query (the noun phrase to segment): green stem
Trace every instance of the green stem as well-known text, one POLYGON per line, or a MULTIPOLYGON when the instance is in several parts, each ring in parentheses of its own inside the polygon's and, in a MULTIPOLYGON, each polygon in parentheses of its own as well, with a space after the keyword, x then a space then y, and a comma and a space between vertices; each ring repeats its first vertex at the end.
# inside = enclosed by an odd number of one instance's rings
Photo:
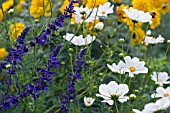
POLYGON ((117 105, 117 101, 115 101, 116 112, 119 113, 119 110, 117 105))
POLYGON ((123 84, 125 82, 128 76, 127 74, 125 78, 123 81, 123 84))
POLYGON ((129 90, 130 88, 131 82, 131 78, 130 76, 129 82, 128 86, 129 84, 129 90))

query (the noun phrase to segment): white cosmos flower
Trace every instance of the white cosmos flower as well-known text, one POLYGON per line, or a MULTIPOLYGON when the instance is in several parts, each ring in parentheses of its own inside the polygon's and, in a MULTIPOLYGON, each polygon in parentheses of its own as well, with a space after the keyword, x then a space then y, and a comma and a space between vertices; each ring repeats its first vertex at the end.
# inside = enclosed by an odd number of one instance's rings
POLYGON ((165 39, 160 35, 156 38, 156 42, 159 43, 163 43, 165 39))
POLYGON ((62 37, 66 39, 66 40, 71 42, 72 44, 80 46, 85 45, 87 45, 91 43, 95 40, 96 37, 94 36, 90 36, 92 35, 88 34, 87 37, 83 38, 83 35, 76 36, 73 34, 68 33, 62 37))
POLYGON ((84 104, 87 106, 91 106, 95 100, 95 99, 88 97, 84 97, 84 104))
POLYGON ((136 110, 138 109, 134 109, 132 110, 136 113, 153 113, 160 110, 164 110, 168 108, 170 105, 170 100, 168 99, 162 98, 164 99, 160 99, 155 102, 156 103, 151 102, 153 103, 149 103, 145 105, 143 110, 142 111, 136 110))
POLYGON ((107 15, 113 13, 113 8, 115 6, 110 4, 112 3, 108 2, 107 2, 103 5, 99 5, 97 15, 99 16, 103 16, 107 17, 107 15))
POLYGON ((101 30, 103 29, 104 25, 104 23, 102 22, 100 22, 96 24, 95 27, 96 29, 101 30))
POLYGON ((75 13, 75 22, 78 23, 82 23, 83 21, 86 17, 86 12, 88 9, 88 7, 83 8, 83 6, 79 7, 74 7, 75 13))
POLYGON ((145 62, 143 61, 139 61, 139 58, 136 57, 132 58, 130 56, 126 56, 125 58, 124 56, 125 63, 122 61, 119 62, 119 68, 120 66, 122 70, 123 69, 124 72, 128 72, 129 73, 129 77, 134 77, 134 74, 144 73, 148 73, 148 69, 149 68, 145 67, 145 62))
POLYGON ((161 85, 162 86, 164 84, 170 84, 170 81, 167 81, 170 77, 169 77, 167 72, 153 72, 153 75, 151 75, 151 79, 154 81, 156 82, 154 83, 161 85))
POLYGON ((167 109, 170 105, 170 99, 164 98, 158 100, 154 103, 157 105, 158 105, 157 112, 159 110, 163 110, 167 109))
POLYGON ((118 101, 122 103, 127 101, 129 98, 130 97, 124 95, 127 94, 129 91, 128 85, 124 84, 119 84, 119 85, 114 81, 109 82, 106 86, 106 84, 101 84, 99 87, 99 93, 101 94, 96 94, 97 97, 102 97, 104 100, 100 102, 105 102, 109 104, 109 105, 113 105, 114 103, 114 99, 118 98, 118 101))
POLYGON ((137 109, 135 109, 131 110, 135 113, 154 113, 152 112, 148 111, 145 109, 141 111, 137 109))
POLYGON ((113 72, 117 73, 124 74, 124 71, 122 67, 121 69, 120 63, 120 61, 117 66, 114 62, 112 65, 107 64, 107 67, 113 72))
POLYGON ((123 9, 122 9, 126 14, 128 17, 134 21, 141 22, 149 22, 149 24, 152 24, 152 20, 151 22, 152 17, 148 12, 146 13, 142 11, 136 10, 138 9, 134 9, 131 7, 128 9, 126 9, 126 7, 123 9))
POLYGON ((90 8, 92 9, 87 10, 86 15, 86 17, 89 17, 84 21, 88 23, 98 19, 100 18, 97 16, 97 8, 90 8))
POLYGON ((155 37, 146 36, 144 42, 146 45, 153 44, 163 43, 165 39, 160 35, 158 36, 160 37, 154 38, 155 37))
POLYGON ((85 19, 85 22, 91 22, 95 20, 96 19, 98 19, 97 15, 96 17, 97 9, 96 8, 90 9, 87 8, 89 7, 85 7, 81 6, 82 7, 74 7, 75 13, 75 23, 82 23, 85 19))
POLYGON ((144 43, 147 45, 152 44, 156 44, 157 43, 155 38, 149 36, 145 36, 144 43))
POLYGON ((165 90, 163 87, 159 87, 156 89, 156 93, 152 94, 151 97, 154 98, 160 98, 158 97, 170 99, 170 87, 167 87, 165 90))

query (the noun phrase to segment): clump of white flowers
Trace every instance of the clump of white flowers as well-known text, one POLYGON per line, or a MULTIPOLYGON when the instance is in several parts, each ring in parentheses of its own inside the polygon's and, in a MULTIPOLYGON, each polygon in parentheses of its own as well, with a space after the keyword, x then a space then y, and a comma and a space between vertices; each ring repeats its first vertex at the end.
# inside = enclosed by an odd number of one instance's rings
POLYGON ((165 39, 160 35, 156 38, 149 36, 145 36, 144 42, 146 45, 153 44, 163 43, 165 39))
POLYGON ((170 105, 170 101, 169 103, 170 100, 164 99, 161 99, 157 100, 155 103, 151 102, 153 103, 149 103, 145 105, 143 110, 142 111, 135 109, 133 109, 133 112, 138 113, 154 113, 158 111, 167 109, 170 105))
POLYGON ((114 5, 110 5, 112 4, 109 2, 104 3, 106 4, 100 5, 99 6, 97 10, 97 8, 93 8, 89 9, 88 7, 82 7, 84 6, 78 7, 74 7, 75 13, 75 23, 81 24, 83 21, 87 23, 92 22, 95 20, 99 19, 99 17, 106 17, 109 15, 107 14, 112 14, 113 12, 114 5))
POLYGON ((68 33, 62 37, 65 39, 66 39, 66 40, 71 42, 72 44, 80 46, 87 45, 93 42, 96 38, 95 36, 91 36, 89 33, 84 39, 83 35, 76 36, 73 34, 68 33))

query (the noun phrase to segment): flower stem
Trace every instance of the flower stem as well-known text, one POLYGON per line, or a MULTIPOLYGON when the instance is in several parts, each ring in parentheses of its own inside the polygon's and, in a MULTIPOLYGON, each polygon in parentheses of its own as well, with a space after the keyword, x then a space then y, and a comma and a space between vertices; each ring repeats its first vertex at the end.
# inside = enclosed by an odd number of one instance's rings
POLYGON ((116 100, 115 102, 116 112, 119 113, 119 109, 118 108, 116 100))

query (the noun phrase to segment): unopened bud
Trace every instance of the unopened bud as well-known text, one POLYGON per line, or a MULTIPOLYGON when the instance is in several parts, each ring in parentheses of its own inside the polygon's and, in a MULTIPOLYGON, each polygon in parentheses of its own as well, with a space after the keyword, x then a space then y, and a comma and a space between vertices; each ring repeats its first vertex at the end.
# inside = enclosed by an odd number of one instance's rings
POLYGON ((125 54, 121 53, 120 52, 119 57, 124 57, 124 55, 125 54))
POLYGON ((135 93, 138 93, 140 91, 138 90, 134 90, 135 93))
POLYGON ((167 43, 170 44, 170 40, 167 40, 167 43))
POLYGON ((10 9, 8 12, 8 14, 12 15, 14 13, 14 9, 10 9))
POLYGON ((65 62, 63 61, 62 60, 61 65, 65 65, 65 62))
POLYGON ((39 23, 40 22, 39 19, 35 19, 34 21, 35 23, 39 23))
POLYGON ((34 103, 29 103, 30 106, 34 105, 32 104, 34 103))
POLYGON ((151 34, 151 30, 148 30, 146 33, 146 35, 150 36, 151 34))
POLYGON ((124 43, 125 41, 122 37, 121 39, 120 37, 119 42, 124 43))
POLYGON ((68 51, 68 52, 72 53, 74 51, 73 48, 69 48, 68 51))
POLYGON ((132 94, 129 96, 131 100, 135 100, 136 99, 136 95, 134 94, 132 94))
POLYGON ((103 73, 99 73, 99 76, 103 76, 104 74, 103 73))
POLYGON ((7 64, 6 67, 7 69, 12 67, 12 65, 11 64, 7 64))

